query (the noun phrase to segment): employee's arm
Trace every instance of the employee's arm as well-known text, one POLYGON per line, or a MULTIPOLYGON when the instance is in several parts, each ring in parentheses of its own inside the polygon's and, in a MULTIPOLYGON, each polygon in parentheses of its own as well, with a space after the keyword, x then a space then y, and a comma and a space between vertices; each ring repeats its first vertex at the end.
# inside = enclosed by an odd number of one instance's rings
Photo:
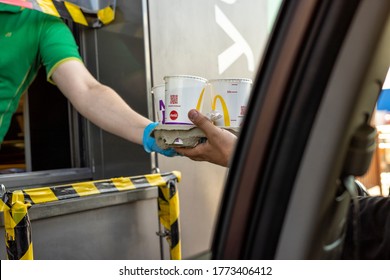
POLYGON ((144 129, 151 121, 132 110, 116 92, 107 86, 100 83, 91 75, 82 62, 75 60, 70 60, 59 65, 52 75, 52 79, 61 91, 68 99, 76 109, 80 113, 86 118, 101 128, 109 132, 135 143, 142 144, 142 140, 144 129))

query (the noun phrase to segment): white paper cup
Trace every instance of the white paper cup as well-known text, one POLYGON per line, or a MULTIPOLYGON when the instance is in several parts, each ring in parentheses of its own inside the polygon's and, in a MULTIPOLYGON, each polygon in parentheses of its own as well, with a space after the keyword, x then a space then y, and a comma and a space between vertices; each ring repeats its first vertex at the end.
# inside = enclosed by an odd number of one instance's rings
POLYGON ((188 118, 188 112, 192 109, 202 110, 205 87, 207 83, 206 79, 200 77, 185 75, 178 75, 176 76, 168 76, 164 77, 165 85, 165 101, 166 111, 164 124, 167 125, 194 125, 188 118))
POLYGON ((209 80, 209 84, 211 89, 212 107, 211 105, 213 111, 217 111, 222 114, 223 117, 215 121, 215 125, 222 127, 240 127, 243 119, 246 112, 246 108, 249 98, 252 86, 252 80, 248 79, 234 78, 229 79, 217 79, 209 80))
POLYGON ((165 84, 161 84, 152 88, 152 93, 153 97, 154 107, 156 115, 156 118, 158 122, 164 124, 165 112, 165 84))

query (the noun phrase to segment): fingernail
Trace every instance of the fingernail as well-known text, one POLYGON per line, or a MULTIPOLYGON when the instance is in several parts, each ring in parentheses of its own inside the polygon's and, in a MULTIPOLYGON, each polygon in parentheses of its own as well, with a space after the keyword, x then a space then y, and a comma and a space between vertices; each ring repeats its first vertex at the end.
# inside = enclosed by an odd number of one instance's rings
POLYGON ((199 114, 197 110, 190 110, 189 114, 188 115, 189 119, 192 121, 199 116, 197 115, 199 114))

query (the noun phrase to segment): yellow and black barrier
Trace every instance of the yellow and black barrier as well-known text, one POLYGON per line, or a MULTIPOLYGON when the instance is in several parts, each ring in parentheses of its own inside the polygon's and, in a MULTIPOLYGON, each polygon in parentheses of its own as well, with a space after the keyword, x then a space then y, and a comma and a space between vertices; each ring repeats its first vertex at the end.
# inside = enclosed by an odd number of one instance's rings
POLYGON ((0 2, 25 8, 37 10, 41 12, 72 21, 76 23, 94 28, 98 28, 108 24, 114 20, 115 16, 116 0, 107 0, 107 6, 96 10, 89 10, 81 3, 84 1, 76 1, 68 0, 70 1, 58 0, 0 0, 0 2))
POLYGON ((166 237, 167 240, 170 247, 170 258, 173 260, 181 260, 181 250, 180 231, 179 216, 180 212, 179 201, 179 195, 174 181, 168 181, 166 186, 160 186, 159 189, 158 205, 159 207, 159 216, 161 224, 165 227, 165 232, 160 235, 166 237))
POLYGON ((31 225, 27 211, 31 204, 25 202, 24 196, 22 191, 16 191, 12 193, 9 192, 4 194, 1 204, 1 209, 4 213, 5 236, 6 242, 6 251, 9 260, 33 260, 33 251, 31 235, 31 225))
POLYGON ((142 175, 138 176, 114 178, 113 179, 84 182, 48 187, 35 188, 12 191, 6 191, 3 195, 0 201, 0 211, 4 212, 4 219, 6 238, 7 256, 9 260, 33 259, 31 226, 27 210, 36 204, 40 204, 95 195, 125 191, 135 189, 140 189, 154 186, 158 187, 159 192, 158 203, 159 218, 167 233, 167 240, 171 250, 171 259, 181 259, 180 235, 179 220, 179 203, 176 183, 181 181, 181 173, 177 171, 167 173, 142 175))

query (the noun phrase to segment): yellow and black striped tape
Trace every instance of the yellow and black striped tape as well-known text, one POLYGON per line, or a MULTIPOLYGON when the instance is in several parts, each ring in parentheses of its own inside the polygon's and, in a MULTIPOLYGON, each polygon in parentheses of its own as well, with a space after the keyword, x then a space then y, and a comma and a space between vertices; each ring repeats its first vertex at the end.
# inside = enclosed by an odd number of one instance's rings
POLYGON ((122 177, 102 180, 83 182, 72 184, 26 189, 23 190, 25 201, 32 205, 82 197, 107 193, 111 193, 154 186, 165 186, 171 180, 177 180, 178 183, 181 178, 181 173, 177 171, 160 174, 151 174, 128 177, 122 177))
POLYGON ((7 258, 10 260, 33 260, 33 250, 31 234, 31 224, 29 219, 27 210, 31 206, 29 203, 25 203, 24 194, 20 191, 15 191, 15 192, 3 194, 2 209, 4 212, 4 221, 6 241, 7 258))
POLYGON ((107 6, 99 10, 95 11, 88 11, 83 7, 69 1, 59 0, 0 0, 0 2, 13 5, 20 6, 26 8, 37 10, 41 12, 66 19, 71 20, 76 23, 86 26, 97 28, 101 27, 108 24, 114 20, 115 16, 115 9, 116 1, 112 0, 107 6))
POLYGON ((173 260, 181 260, 181 251, 180 228, 179 219, 180 211, 179 200, 179 196, 175 181, 171 180, 164 186, 159 186, 159 196, 158 201, 160 222, 164 227, 166 231, 166 238, 170 247, 170 258, 173 260))

